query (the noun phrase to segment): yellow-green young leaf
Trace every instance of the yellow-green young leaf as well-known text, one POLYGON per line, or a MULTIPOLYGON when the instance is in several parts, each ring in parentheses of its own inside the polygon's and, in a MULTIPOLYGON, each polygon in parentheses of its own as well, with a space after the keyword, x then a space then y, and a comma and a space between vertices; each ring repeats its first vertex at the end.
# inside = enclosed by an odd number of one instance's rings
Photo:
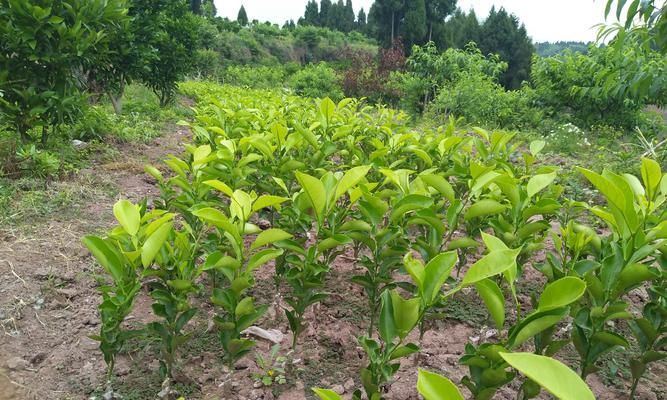
POLYGON ((326 204, 326 193, 324 185, 320 180, 307 174, 297 171, 295 174, 296 178, 306 194, 313 209, 319 221, 322 220, 326 204))
POLYGON ((425 184, 435 189, 448 200, 451 202, 455 199, 455 193, 453 188, 446 178, 438 175, 430 174, 421 174, 420 178, 425 184))
POLYGON ((495 236, 488 234, 484 232, 481 232, 482 239, 484 243, 490 252, 496 251, 505 250, 509 249, 507 245, 500 239, 495 236))
POLYGON ((438 374, 430 372, 425 370, 419 369, 418 375, 417 388, 418 392, 423 396, 425 400, 464 400, 463 396, 458 389, 455 384, 448 379, 438 374))
POLYGON ((547 285, 541 295, 539 301, 538 310, 543 311, 564 307, 578 300, 585 293, 586 287, 586 283, 581 279, 572 276, 562 278, 547 285))
POLYGON ((226 184, 218 180, 210 180, 202 182, 206 185, 210 186, 219 191, 230 197, 234 196, 233 195, 233 190, 226 184))
POLYGON ((313 388, 314 393, 318 395, 318 397, 322 400, 342 400, 342 397, 340 396, 336 393, 331 390, 325 389, 313 388))
POLYGON ((444 283, 448 279, 453 268, 458 263, 458 257, 457 252, 453 251, 441 253, 431 259, 426 265, 424 271, 423 295, 427 305, 432 305, 437 298, 444 283))
POLYGON ((464 218, 467 221, 474 218, 478 218, 503 212, 507 207, 494 200, 488 199, 483 199, 472 205, 465 213, 464 218))
POLYGON ((589 170, 581 168, 577 168, 606 198, 609 203, 616 207, 619 211, 623 212, 626 208, 626 202, 625 197, 622 191, 608 179, 599 174, 589 170))
POLYGON ((211 149, 210 145, 203 145, 196 148, 193 153, 193 164, 196 165, 200 163, 203 160, 210 154, 211 154, 211 149))
POLYGON ((258 235, 256 239, 251 246, 251 250, 258 248, 267 244, 282 240, 288 239, 292 237, 292 235, 280 229, 269 229, 264 231, 263 231, 258 235))
POLYGON ((533 156, 535 156, 539 154, 544 148, 546 144, 546 142, 542 140, 535 140, 530 143, 530 151, 533 156))
POLYGON ((172 230, 172 223, 170 222, 162 225, 146 240, 141 249, 141 257, 144 268, 147 268, 153 261, 172 230))
POLYGON ((251 196, 247 193, 241 190, 237 190, 233 193, 232 200, 230 207, 230 216, 239 220, 244 222, 248 221, 250 216, 252 212, 252 204, 253 200, 251 196))
POLYGON ((404 339, 412 330, 416 325, 419 320, 420 298, 416 297, 411 299, 406 300, 396 291, 394 290, 390 292, 393 311, 393 317, 396 330, 396 333, 400 339, 404 339))
POLYGON ((535 382, 561 400, 595 400, 593 393, 583 380, 572 370, 560 362, 552 358, 530 353, 500 353, 501 357, 514 368, 535 382))
POLYGON ((649 199, 652 199, 654 195, 659 187, 662 179, 662 172, 660 166, 656 161, 646 158, 642 158, 642 166, 641 171, 642 177, 649 199))
POLYGON ((491 279, 485 279, 476 283, 475 286, 480 296, 484 302, 495 323, 498 330, 502 329, 505 319, 505 299, 499 286, 491 279))
POLYGON ((156 168, 150 165, 145 165, 143 170, 154 178, 159 182, 163 182, 163 177, 160 171, 156 168))
POLYGON ((112 249, 107 242, 100 238, 95 236, 86 236, 81 240, 102 267, 111 275, 115 282, 119 283, 123 281, 124 274, 123 271, 123 264, 120 258, 112 249))
POLYGON ((334 203, 344 194, 350 189, 359 183, 367 174, 371 167, 369 166, 359 166, 351 169, 346 172, 337 184, 333 201, 334 203))
POLYGON ((194 211, 193 214, 199 218, 203 221, 209 224, 217 227, 222 229, 233 237, 237 242, 241 241, 240 235, 236 226, 232 224, 224 213, 216 209, 209 207, 194 211))
POLYGON ((113 212, 116 218, 125 231, 131 236, 135 236, 139 230, 141 217, 139 207, 126 200, 119 200, 113 207, 113 212))
POLYGON ((283 249, 266 249, 255 254, 249 259, 246 270, 248 273, 261 266, 267 262, 278 257, 283 254, 283 249))
POLYGON ((273 207, 282 203, 290 199, 278 196, 268 195, 262 195, 253 203, 252 207, 252 211, 255 212, 264 208, 269 207, 273 207))
POLYGON ((320 103, 320 111, 327 121, 330 121, 335 111, 336 104, 329 98, 327 97, 323 99, 322 99, 320 103))
POLYGON ((533 176, 529 181, 527 185, 527 193, 529 198, 533 197, 536 194, 548 186, 555 180, 557 176, 557 172, 555 171, 548 174, 542 174, 533 176))
POLYGON ((567 308, 536 312, 527 317, 512 333, 509 342, 512 348, 519 346, 527 340, 548 328, 558 323, 567 316, 568 312, 567 308))
POLYGON ((513 266, 520 251, 520 249, 506 249, 508 250, 495 251, 491 252, 473 264, 469 269, 465 275, 461 286, 466 286, 478 282, 482 280, 502 273, 513 266))
POLYGON ((235 313, 236 317, 241 317, 245 315, 252 314, 255 310, 253 299, 252 297, 245 297, 238 303, 235 309, 235 313))
POLYGON ((404 257, 403 261, 405 269, 412 278, 421 293, 423 293, 423 288, 424 284, 425 274, 423 263, 413 257, 412 253, 407 253, 404 257))

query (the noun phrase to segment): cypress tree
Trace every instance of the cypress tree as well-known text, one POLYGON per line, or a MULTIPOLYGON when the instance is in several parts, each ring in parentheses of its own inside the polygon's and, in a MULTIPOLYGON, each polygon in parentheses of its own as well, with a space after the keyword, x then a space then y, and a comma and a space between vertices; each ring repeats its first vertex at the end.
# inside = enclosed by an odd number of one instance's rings
POLYGON ((237 22, 242 26, 247 26, 248 24, 248 17, 245 9, 243 5, 241 5, 237 17, 237 22))
POLYGON ((328 26, 329 22, 329 14, 331 10, 332 6, 332 4, 331 0, 321 0, 320 6, 319 17, 319 21, 321 26, 325 26, 330 28, 332 27, 328 26))
POLYGON ((356 26, 356 30, 362 33, 367 33, 367 17, 365 12, 363 8, 361 8, 357 16, 356 26))

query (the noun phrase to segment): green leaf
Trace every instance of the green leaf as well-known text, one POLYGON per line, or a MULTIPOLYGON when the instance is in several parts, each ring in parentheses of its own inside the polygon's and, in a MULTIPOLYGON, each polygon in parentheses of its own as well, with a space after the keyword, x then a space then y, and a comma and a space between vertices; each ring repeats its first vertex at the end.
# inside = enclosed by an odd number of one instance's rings
POLYGON ((419 369, 418 375, 417 388, 418 392, 424 397, 424 400, 464 400, 463 396, 454 383, 453 383, 448 379, 438 374, 419 369))
POLYGON ((455 199, 455 193, 453 188, 451 184, 447 180, 447 179, 441 176, 432 174, 423 174, 419 176, 422 181, 429 186, 435 189, 448 200, 451 202, 455 199))
POLYGON ((464 215, 464 219, 467 221, 471 219, 500 213, 504 211, 507 207, 494 200, 488 199, 484 199, 479 201, 471 206, 469 208, 464 215))
POLYGON ((544 148, 546 146, 546 142, 542 140, 535 140, 530 143, 530 152, 533 156, 537 156, 544 148))
POLYGON ((512 348, 516 347, 548 328, 558 323, 567 316, 569 309, 567 308, 536 312, 526 317, 520 324, 516 325, 510 333, 510 336, 508 342, 512 348))
POLYGON ((502 329, 505 319, 505 300, 501 290, 497 283, 490 279, 484 279, 475 284, 477 291, 484 302, 495 323, 498 330, 502 329))
POLYGON ((548 186, 555 180, 557 176, 557 171, 547 174, 543 174, 532 176, 527 185, 527 192, 529 199, 544 189, 548 186))
POLYGON ((392 343, 397 334, 395 325, 392 298, 390 291, 386 290, 381 294, 381 303, 382 303, 379 321, 379 330, 380 336, 385 343, 392 343))
POLYGON ((102 267, 110 274, 116 283, 123 282, 124 273, 123 272, 123 263, 115 251, 114 252, 107 242, 100 238, 95 236, 86 236, 81 240, 102 267))
POLYGON ((249 260, 247 266, 247 272, 251 272, 258 267, 273 259, 274 259, 283 254, 284 251, 281 249, 267 249, 254 254, 249 260))
POLYGON ((427 305, 433 304, 439 295, 441 287, 449 277, 452 270, 458 261, 458 254, 454 251, 450 251, 438 255, 430 260, 425 267, 423 295, 427 305))
POLYGON ((273 228, 275 229, 269 229, 262 232, 258 235, 256 239, 253 243, 250 248, 252 250, 263 246, 270 243, 291 238, 292 236, 291 234, 283 230, 273 228))
POLYGON ((126 200, 119 200, 113 207, 113 211, 114 215, 120 224, 127 233, 132 236, 135 236, 139 230, 141 217, 139 207, 126 200))
POLYGON ((520 251, 520 249, 506 249, 508 250, 493 251, 488 254, 473 264, 469 269, 465 275, 461 286, 466 286, 480 281, 487 278, 500 274, 509 269, 513 266, 520 251))
POLYGON ((333 200, 334 203, 344 194, 350 189, 359 183, 367 174, 371 167, 369 166, 360 166, 351 169, 346 172, 337 184, 333 200))
POLYGON ((322 221, 326 204, 326 193, 324 185, 320 180, 307 174, 302 173, 299 171, 295 171, 296 178, 306 194, 313 209, 319 221, 322 221))
POLYGON ((560 362, 552 358, 528 353, 500 353, 501 357, 514 368, 532 380, 551 393, 557 398, 563 400, 595 400, 593 393, 584 381, 572 370, 560 362))
POLYGON ((327 389, 312 388, 313 392, 318 395, 321 400, 342 400, 342 397, 340 396, 336 393, 331 390, 327 389))
POLYGON ((404 216, 408 212, 417 210, 429 207, 433 204, 433 200, 431 197, 414 194, 405 197, 396 203, 391 213, 390 218, 393 222, 400 218, 404 216))
POLYGON ((642 164, 641 171, 642 179, 648 195, 648 199, 652 199, 654 194, 656 193, 660 185, 661 180, 663 179, 660 165, 656 161, 646 158, 642 158, 642 164))
POLYGON ((167 239, 172 230, 172 223, 170 222, 159 227, 144 243, 141 250, 141 258, 144 268, 149 267, 158 253, 160 249, 167 239))
POLYGON ((564 277, 547 285, 541 295, 539 301, 538 310, 543 311, 564 307, 578 300, 586 292, 586 283, 581 279, 574 277, 564 277))
POLYGON ((390 294, 392 302, 393 312, 393 317, 396 329, 396 332, 400 339, 404 339, 414 328, 419 321, 420 307, 420 298, 416 297, 408 300, 404 299, 397 291, 393 290, 390 294))
POLYGON ((252 211, 255 212, 264 208, 271 207, 281 204, 289 199, 284 197, 269 195, 262 195, 253 203, 252 207, 252 211))
POLYGON ((203 182, 204 184, 212 187, 230 197, 234 196, 233 195, 233 190, 226 184, 218 180, 209 180, 203 182))

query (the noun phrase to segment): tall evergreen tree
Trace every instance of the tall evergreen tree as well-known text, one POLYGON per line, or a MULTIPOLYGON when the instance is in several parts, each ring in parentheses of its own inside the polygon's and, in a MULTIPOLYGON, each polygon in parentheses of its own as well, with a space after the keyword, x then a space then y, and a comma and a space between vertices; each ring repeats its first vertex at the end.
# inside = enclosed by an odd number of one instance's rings
POLYGON ((493 8, 481 28, 479 46, 483 53, 497 53, 502 59, 508 62, 508 69, 500 78, 501 84, 508 89, 518 89, 523 81, 530 77, 530 72, 532 55, 535 51, 532 41, 528 35, 524 25, 520 23, 517 17, 509 14, 502 7, 497 11, 493 8))
POLYGON ((344 13, 344 4, 342 0, 338 0, 336 3, 332 4, 331 8, 329 11, 326 26, 331 29, 336 30, 343 31, 344 27, 344 21, 343 23, 344 13))
POLYGON ((405 13, 404 20, 399 31, 407 52, 409 52, 413 45, 424 43, 427 33, 427 22, 425 0, 409 0, 410 4, 405 13))
POLYGON ((453 48, 463 48, 467 43, 471 42, 479 43, 481 26, 473 9, 467 14, 460 9, 457 9, 449 20, 446 21, 439 33, 435 36, 434 40, 440 49, 453 48))
POLYGON ((390 47, 398 35, 400 24, 404 16, 405 0, 376 0, 371 7, 368 18, 369 28, 373 36, 377 38, 380 43, 385 47, 390 47))
POLYGON ((363 7, 359 10, 359 11, 356 22, 356 30, 362 33, 367 33, 367 17, 363 7))
POLYGON ((237 22, 242 26, 247 26, 248 24, 248 17, 245 9, 243 5, 241 5, 237 17, 237 22))
POLYGON ((303 19, 299 19, 299 23, 305 25, 320 26, 319 10, 319 6, 315 0, 310 0, 306 5, 305 11, 303 19))
POLYGON ((456 0, 426 0, 425 3, 426 15, 426 19, 428 34, 427 40, 429 41, 433 40, 433 34, 435 30, 440 30, 444 24, 446 18, 456 9, 456 0))
POLYGON ((345 7, 344 5, 342 16, 343 16, 342 23, 342 27, 344 32, 349 32, 355 29, 355 15, 352 4, 352 0, 346 0, 345 7))
POLYGON ((332 7, 332 3, 331 0, 321 0, 320 5, 319 17, 319 21, 321 26, 325 26, 331 28, 331 27, 327 25, 330 23, 329 18, 329 11, 330 13, 332 7))
POLYGON ((202 0, 190 0, 190 8, 193 14, 201 15, 202 11, 202 0))

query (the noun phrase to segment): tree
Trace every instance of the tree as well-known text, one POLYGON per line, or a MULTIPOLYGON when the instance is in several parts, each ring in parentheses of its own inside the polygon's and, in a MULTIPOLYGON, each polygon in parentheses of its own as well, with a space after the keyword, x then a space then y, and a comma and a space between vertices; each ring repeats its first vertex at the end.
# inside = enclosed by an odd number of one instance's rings
POLYGON ((46 145, 50 128, 56 131, 59 125, 77 120, 85 97, 81 91, 82 71, 86 71, 99 61, 98 56, 107 51, 103 48, 107 42, 103 40, 106 32, 127 21, 127 3, 123 0, 85 2, 74 0, 41 0, 38 6, 19 0, 0 0, 0 94, 0 121, 16 130, 23 142, 29 142, 32 138, 29 132, 31 128, 42 127, 41 142, 46 145))
POLYGON ((423 43, 427 33, 426 20, 426 15, 425 0, 412 0, 409 7, 406 12, 404 22, 401 26, 400 32, 407 51, 411 51, 413 45, 423 43))
POLYGON ((241 5, 237 17, 237 22, 242 26, 247 26, 248 24, 248 17, 245 9, 243 5, 241 5))
POLYGON ((443 24, 442 28, 434 39, 440 49, 453 48, 463 49, 469 42, 479 43, 481 27, 474 11, 472 8, 468 14, 457 8, 452 17, 443 24))
POLYGON ((500 78, 500 82, 506 89, 518 89, 523 81, 529 79, 532 57, 534 47, 531 40, 528 36, 524 25, 520 23, 517 17, 509 14, 502 7, 497 11, 493 7, 488 17, 482 25, 479 46, 483 53, 492 53, 497 54, 508 63, 508 69, 500 78))
POLYGON ((372 36, 376 37, 385 48, 391 47, 395 41, 400 23, 404 15, 404 8, 405 4, 404 0, 376 0, 370 8, 368 21, 372 36))
POLYGON ((450 15, 456 9, 456 0, 425 0, 426 17, 426 21, 428 28, 428 41, 432 41, 433 37, 434 28, 442 26, 445 22, 446 17, 450 15))
POLYGON ((355 16, 351 0, 346 0, 345 6, 344 6, 342 14, 342 31, 346 32, 350 32, 354 30, 355 24, 355 16))
POLYGON ((129 14, 135 19, 133 24, 136 43, 145 48, 152 54, 147 60, 141 71, 140 79, 158 95, 162 107, 173 101, 177 86, 177 81, 181 79, 191 70, 197 45, 198 20, 196 16, 191 13, 187 3, 180 0, 133 0, 129 14))
POLYGON ((331 0, 323 0, 320 2, 319 21, 319 25, 322 26, 327 26, 328 28, 329 18, 329 13, 332 7, 332 3, 331 0))
POLYGON ((202 13, 202 0, 190 0, 190 6, 191 12, 197 15, 201 15, 202 13))
POLYGON ((317 2, 314 0, 310 0, 306 5, 305 11, 303 19, 299 20, 300 24, 305 25, 320 26, 319 10, 317 2))
POLYGON ((367 33, 367 17, 365 12, 363 8, 361 8, 357 16, 356 26, 356 30, 362 33, 367 33))

